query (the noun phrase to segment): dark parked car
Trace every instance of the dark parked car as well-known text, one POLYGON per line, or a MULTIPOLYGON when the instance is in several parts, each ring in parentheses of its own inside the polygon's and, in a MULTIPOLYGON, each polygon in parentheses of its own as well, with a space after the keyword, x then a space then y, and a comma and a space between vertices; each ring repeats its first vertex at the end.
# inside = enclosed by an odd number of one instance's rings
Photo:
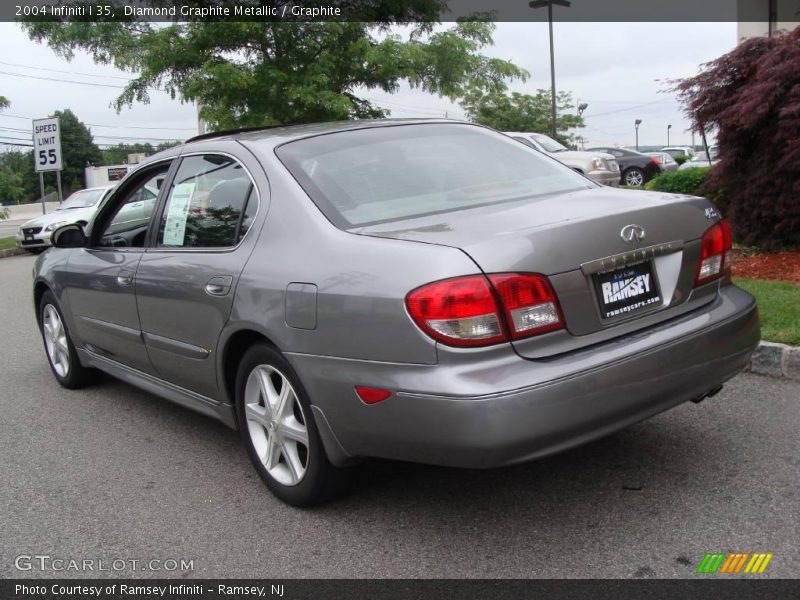
POLYGON ((620 169, 621 177, 620 184, 638 187, 643 185, 656 176, 662 173, 661 167, 651 156, 629 149, 610 147, 596 147, 589 150, 608 153, 615 157, 620 169))
POLYGON ((514 464, 583 444, 683 403, 711 396, 746 366, 760 336, 755 299, 730 281, 730 229, 711 202, 702 198, 609 188, 508 137, 484 127, 450 121, 361 120, 206 135, 156 155, 129 173, 85 229, 72 223, 53 233, 53 247, 38 258, 33 284, 35 310, 54 377, 67 389, 86 385, 98 369, 237 428, 257 472, 276 495, 294 505, 308 505, 328 497, 355 460, 374 457, 483 469, 514 464), (139 197, 143 189, 157 189, 156 201, 145 204, 146 218, 118 219, 128 201, 139 197))

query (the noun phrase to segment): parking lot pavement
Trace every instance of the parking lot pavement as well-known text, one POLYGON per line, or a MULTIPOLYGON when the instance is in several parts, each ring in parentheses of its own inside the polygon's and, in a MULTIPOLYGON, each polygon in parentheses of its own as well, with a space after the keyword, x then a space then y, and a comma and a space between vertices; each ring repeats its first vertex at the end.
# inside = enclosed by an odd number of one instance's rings
POLYGON ((350 496, 320 509, 300 510, 281 504, 263 488, 234 432, 215 422, 109 378, 86 391, 63 391, 50 375, 30 304, 32 256, 0 259, 0 304, 2 385, 0 389, 0 577, 51 576, 109 576, 105 573, 17 571, 14 558, 23 554, 45 554, 70 560, 193 559, 193 573, 137 571, 138 576, 254 577, 691 577, 706 552, 773 552, 774 557, 762 577, 794 577, 800 568, 800 385, 753 375, 740 375, 717 396, 697 406, 690 403, 587 446, 521 466, 491 471, 468 471, 377 461, 363 465, 363 480, 350 496))

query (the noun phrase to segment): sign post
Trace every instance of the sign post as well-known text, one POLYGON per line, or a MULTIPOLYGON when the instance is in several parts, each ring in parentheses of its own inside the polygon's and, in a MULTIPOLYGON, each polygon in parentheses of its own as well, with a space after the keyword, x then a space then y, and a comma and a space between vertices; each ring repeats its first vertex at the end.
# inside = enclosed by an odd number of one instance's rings
POLYGON ((60 135, 60 124, 58 118, 47 118, 33 121, 34 162, 35 170, 39 175, 43 215, 46 211, 45 204, 43 173, 47 171, 56 171, 58 182, 58 196, 61 200, 60 172, 63 168, 60 135))

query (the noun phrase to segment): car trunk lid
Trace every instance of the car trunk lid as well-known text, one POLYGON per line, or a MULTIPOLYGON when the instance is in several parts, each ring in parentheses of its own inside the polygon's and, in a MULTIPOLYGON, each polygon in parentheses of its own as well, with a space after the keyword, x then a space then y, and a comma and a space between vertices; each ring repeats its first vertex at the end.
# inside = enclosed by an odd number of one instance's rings
MULTIPOLYGON (((669 319, 669 309, 686 301, 692 290, 699 252, 699 239, 718 214, 709 201, 701 198, 648 192, 592 188, 584 190, 391 222, 352 229, 352 233, 457 247, 467 254, 484 273, 519 272, 541 273, 549 277, 561 304, 568 335, 585 337, 585 344, 593 343, 591 335, 646 316, 646 323, 662 320, 652 314, 661 312, 669 319), (627 297, 631 290, 642 293, 642 303, 627 297), (636 308, 624 309, 632 303, 636 308)), ((546 342, 516 343, 518 351, 529 348, 531 356, 547 355, 546 342)), ((554 340, 564 335, 564 331, 540 336, 554 340)))

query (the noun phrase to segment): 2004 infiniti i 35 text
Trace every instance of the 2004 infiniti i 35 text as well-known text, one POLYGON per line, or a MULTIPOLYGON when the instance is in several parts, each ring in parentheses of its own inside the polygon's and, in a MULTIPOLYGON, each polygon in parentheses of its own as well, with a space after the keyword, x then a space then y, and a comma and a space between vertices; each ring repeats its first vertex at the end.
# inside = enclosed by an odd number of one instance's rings
POLYGON ((710 396, 744 367, 760 336, 755 299, 730 283, 730 231, 712 204, 703 198, 604 188, 546 156, 492 130, 466 123, 386 120, 295 126, 207 135, 157 155, 128 175, 85 228, 72 224, 55 231, 54 247, 39 258, 35 271, 35 305, 50 364, 57 380, 68 389, 86 384, 96 368, 238 428, 257 471, 276 496, 295 505, 310 505, 331 496, 354 461, 367 456, 463 467, 493 467, 517 463, 583 443, 685 402, 710 396), (119 223, 117 216, 142 187, 159 190, 148 219, 119 223))

